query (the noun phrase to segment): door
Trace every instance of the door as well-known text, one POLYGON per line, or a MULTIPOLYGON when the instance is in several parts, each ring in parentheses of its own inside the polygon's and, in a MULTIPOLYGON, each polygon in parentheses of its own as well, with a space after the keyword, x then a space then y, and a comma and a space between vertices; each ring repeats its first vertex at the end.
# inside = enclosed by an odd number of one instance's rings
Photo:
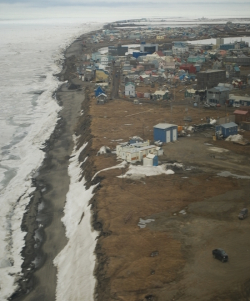
POLYGON ((177 139, 177 129, 173 129, 173 141, 176 141, 177 139))
POLYGON ((171 141, 170 138, 170 131, 168 131, 170 130, 166 131, 166 143, 167 143, 171 141))

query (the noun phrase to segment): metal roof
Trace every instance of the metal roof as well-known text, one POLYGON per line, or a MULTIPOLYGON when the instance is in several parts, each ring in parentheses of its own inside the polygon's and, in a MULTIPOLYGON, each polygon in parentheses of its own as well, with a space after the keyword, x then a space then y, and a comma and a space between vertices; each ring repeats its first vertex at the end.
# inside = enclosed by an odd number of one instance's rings
POLYGON ((237 124, 233 122, 228 122, 230 123, 222 124, 220 125, 225 128, 229 128, 239 126, 237 124))
POLYGON ((124 85, 126 86, 131 85, 135 86, 135 83, 131 82, 128 82, 124 85))
POLYGON ((173 127, 177 127, 177 125, 173 124, 164 123, 160 123, 156 125, 155 124, 154 128, 163 129, 167 129, 173 127))
POLYGON ((249 97, 243 96, 237 96, 233 94, 230 94, 229 97, 229 99, 237 101, 250 101, 250 97, 248 96, 249 97))
POLYGON ((155 91, 154 95, 162 95, 163 97, 166 93, 170 93, 169 92, 168 90, 163 91, 159 90, 160 91, 155 91))
POLYGON ((233 112, 235 114, 244 115, 248 114, 248 111, 236 110, 233 112))
POLYGON ((213 92, 217 92, 220 91, 218 92, 230 91, 230 89, 226 87, 222 86, 217 86, 215 87, 208 90, 208 91, 213 92))

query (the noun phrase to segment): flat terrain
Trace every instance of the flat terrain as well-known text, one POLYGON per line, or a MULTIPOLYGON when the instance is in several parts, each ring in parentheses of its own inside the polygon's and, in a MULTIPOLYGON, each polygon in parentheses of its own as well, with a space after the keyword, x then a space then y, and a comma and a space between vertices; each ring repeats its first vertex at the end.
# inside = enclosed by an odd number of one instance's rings
MULTIPOLYGON (((250 296, 248 285, 250 278, 250 243, 249 239, 250 219, 239 221, 237 217, 240 209, 249 206, 250 178, 250 147, 237 145, 230 142, 212 140, 213 131, 192 133, 187 137, 180 137, 177 142, 164 145, 164 155, 159 158, 163 163, 178 162, 183 164, 183 168, 175 169, 175 174, 147 177, 139 181, 117 178, 117 176, 124 174, 126 170, 116 169, 103 171, 98 174, 100 185, 92 201, 95 228, 101 230, 96 249, 98 263, 96 274, 98 280, 97 291, 97 300, 128 300, 132 301, 147 300, 249 300, 250 296), (212 249, 222 247, 229 255, 229 262, 224 264, 212 257, 212 249), (137 226, 140 218, 151 218, 156 220, 142 229, 137 226), (247 178, 225 177, 217 175, 224 171, 237 175, 243 175, 247 178)), ((131 136, 138 135, 145 139, 153 140, 153 125, 162 122, 185 124, 183 120, 188 108, 188 115, 192 116, 193 123, 203 123, 206 117, 225 117, 225 109, 213 110, 198 109, 188 105, 175 104, 172 113, 168 103, 135 105, 129 100, 113 100, 104 105, 96 105, 96 100, 92 97, 90 105, 92 143, 90 161, 92 165, 91 176, 100 170, 119 164, 114 153, 95 156, 101 146, 105 145, 114 150, 118 142, 127 141, 131 136)), ((244 131, 243 136, 249 139, 250 134, 244 131)))

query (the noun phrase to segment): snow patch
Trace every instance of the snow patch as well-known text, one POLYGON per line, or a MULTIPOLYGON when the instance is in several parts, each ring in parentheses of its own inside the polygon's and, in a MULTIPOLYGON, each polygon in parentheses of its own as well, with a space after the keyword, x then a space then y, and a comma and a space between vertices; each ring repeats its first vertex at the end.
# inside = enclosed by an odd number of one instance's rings
POLYGON ((147 219, 145 220, 141 218, 140 219, 138 223, 138 226, 141 228, 145 228, 146 226, 146 224, 150 223, 156 220, 154 219, 147 219))
POLYGON ((169 175, 174 174, 174 173, 175 172, 170 169, 166 169, 166 164, 158 166, 140 166, 130 165, 128 171, 123 175, 117 177, 122 178, 129 178, 135 174, 138 176, 140 175, 145 176, 155 176, 163 174, 165 174, 169 175))
POLYGON ((93 176, 92 181, 97 175, 98 174, 103 171, 112 170, 110 169, 125 168, 127 165, 127 163, 128 162, 124 161, 119 164, 115 166, 103 169, 99 171, 93 176))
POLYGON ((97 156, 102 154, 106 154, 106 153, 110 152, 110 148, 106 146, 102 146, 98 152, 97 151, 97 156))
POLYGON ((239 134, 235 135, 231 135, 226 138, 225 141, 230 141, 235 142, 242 141, 243 140, 243 136, 239 134))
POLYGON ((213 147, 209 147, 209 150, 212 151, 220 153, 227 152, 228 152, 228 150, 223 148, 213 147))
POLYGON ((250 176, 244 176, 235 174, 231 174, 233 173, 226 171, 224 171, 219 173, 216 175, 223 177, 231 177, 239 179, 250 179, 250 176))
POLYGON ((58 270, 57 277, 56 300, 76 300, 90 301, 94 300, 94 291, 96 280, 93 274, 95 265, 95 257, 94 253, 96 242, 97 232, 92 230, 91 223, 91 212, 89 202, 93 195, 93 190, 97 185, 92 186, 87 190, 84 185, 86 183, 84 178, 80 180, 81 176, 81 170, 79 160, 79 156, 87 144, 85 144, 78 150, 74 149, 68 170, 70 178, 70 186, 66 198, 66 204, 64 210, 65 215, 62 220, 66 228, 66 235, 69 240, 66 246, 57 256, 54 260, 54 264, 58 270))

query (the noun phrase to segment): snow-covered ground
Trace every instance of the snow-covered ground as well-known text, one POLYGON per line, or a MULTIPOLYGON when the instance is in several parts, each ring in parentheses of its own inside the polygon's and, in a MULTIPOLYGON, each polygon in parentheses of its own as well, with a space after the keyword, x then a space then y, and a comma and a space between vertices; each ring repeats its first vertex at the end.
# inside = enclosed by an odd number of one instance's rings
POLYGON ((125 177, 129 177, 132 175, 138 175, 151 176, 155 176, 163 174, 169 175, 174 174, 174 173, 175 172, 170 169, 166 169, 166 164, 161 165, 157 166, 139 166, 130 164, 128 171, 123 175, 119 176, 120 178, 125 177))
POLYGON ((91 212, 89 202, 93 195, 93 190, 96 186, 92 186, 87 190, 84 185, 85 181, 84 177, 80 182, 81 171, 79 159, 79 156, 87 144, 84 144, 78 151, 74 149, 68 170, 70 178, 70 186, 66 198, 66 204, 64 210, 65 215, 62 220, 66 228, 66 235, 69 240, 65 247, 57 256, 54 260, 54 263, 58 270, 57 277, 56 300, 60 301, 65 300, 86 301, 90 301, 94 300, 94 290, 96 281, 93 274, 95 265, 95 258, 94 251, 96 243, 97 232, 92 229, 91 224, 91 212))

